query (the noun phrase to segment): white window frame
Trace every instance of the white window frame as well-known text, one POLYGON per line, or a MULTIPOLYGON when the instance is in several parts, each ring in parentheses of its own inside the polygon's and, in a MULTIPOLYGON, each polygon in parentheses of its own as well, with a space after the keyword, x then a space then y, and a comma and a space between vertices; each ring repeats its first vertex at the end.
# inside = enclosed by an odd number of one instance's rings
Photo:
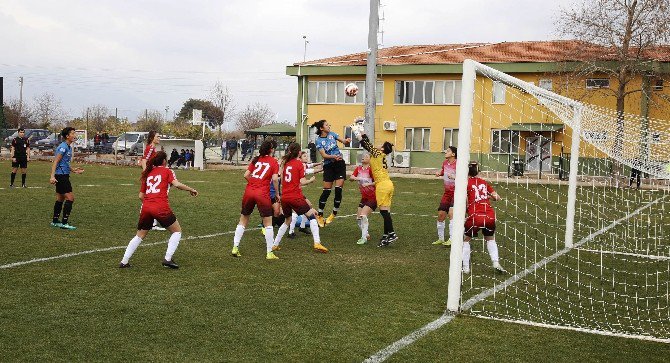
MULTIPOLYGON (((307 89, 308 91, 308 104, 326 104, 359 105, 365 103, 365 81, 309 81, 307 89), (355 83, 359 88, 358 94, 354 97, 349 97, 338 89, 344 89, 348 83, 355 83), (335 95, 334 102, 328 102, 329 96, 328 87, 333 87, 336 93, 335 95), (319 92, 322 88, 325 90, 323 100, 319 96, 319 92), (314 95, 309 91, 310 87, 314 89, 314 95)), ((376 102, 379 105, 383 105, 384 83, 383 81, 377 81, 377 89, 376 91, 378 96, 376 102)))
POLYGON ((441 151, 446 151, 449 146, 453 146, 458 147, 458 135, 459 129, 457 128, 443 128, 443 150, 441 151), (449 132, 450 138, 450 142, 451 143, 447 144, 447 132, 449 132), (454 140, 454 134, 456 134, 456 138, 454 140))
POLYGON ((510 154, 518 154, 520 149, 520 135, 519 131, 510 130, 506 129, 491 129, 491 135, 490 150, 491 154, 507 155, 510 154), (494 151, 494 138, 495 133, 499 133, 497 149, 502 150, 503 133, 507 131, 510 135, 510 148, 508 151, 494 151), (514 141, 515 137, 517 141, 516 144, 516 150, 513 149, 515 145, 514 141))
POLYGON ((457 90, 462 87, 461 80, 402 80, 395 82, 394 105, 460 105, 460 94, 457 90), (423 103, 415 103, 414 100, 417 88, 416 85, 417 82, 422 82, 421 91, 423 95, 423 103), (432 84, 432 102, 426 102, 426 84, 432 84), (436 93, 441 91, 444 102, 440 103, 436 103, 436 93), (451 89, 452 93, 448 99, 446 92, 446 83, 452 84, 451 89), (442 82, 443 87, 440 89, 436 88, 437 82, 442 82), (398 92, 402 87, 402 97, 398 92), (407 91, 411 88, 411 97, 408 97, 410 92, 407 91), (446 102, 449 98, 452 102, 446 102))
POLYGON ((589 78, 585 80, 586 89, 601 89, 606 88, 606 89, 610 88, 610 82, 609 78, 589 78), (594 83, 598 81, 606 81, 607 85, 598 85, 594 83), (589 85, 589 83, 590 82, 593 84, 589 85))
POLYGON ((493 81, 492 92, 492 104, 505 104, 506 102, 506 85, 499 81, 493 81), (502 90, 501 91, 501 99, 496 98, 496 89, 502 90))
POLYGON ((408 127, 404 129, 405 131, 404 136, 405 134, 405 151, 430 151, 430 139, 431 127, 408 127), (421 137, 421 148, 414 148, 414 136, 415 132, 419 131, 420 130, 422 134, 421 137), (410 139, 410 146, 408 149, 407 146, 408 145, 407 132, 408 130, 412 130, 412 136, 410 139), (428 148, 424 150, 423 146, 425 143, 426 133, 426 129, 428 133, 428 148))

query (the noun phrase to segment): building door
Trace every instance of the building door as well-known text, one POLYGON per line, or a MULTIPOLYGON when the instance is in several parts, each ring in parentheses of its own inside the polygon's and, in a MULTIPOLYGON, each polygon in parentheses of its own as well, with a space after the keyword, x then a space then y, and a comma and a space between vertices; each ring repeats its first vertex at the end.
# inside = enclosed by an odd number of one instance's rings
POLYGON ((536 137, 530 137, 526 139, 526 171, 540 171, 540 164, 542 167, 542 171, 547 172, 551 171, 551 140, 545 137, 540 136, 536 137))

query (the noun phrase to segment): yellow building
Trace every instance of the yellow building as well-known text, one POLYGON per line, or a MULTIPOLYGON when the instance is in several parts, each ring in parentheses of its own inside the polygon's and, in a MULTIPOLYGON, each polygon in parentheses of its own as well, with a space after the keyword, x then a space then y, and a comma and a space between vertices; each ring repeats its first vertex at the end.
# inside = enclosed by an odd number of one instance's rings
MULTIPOLYGON (((572 41, 546 41, 390 47, 379 51, 378 62, 377 105, 375 119, 375 141, 393 141, 397 151, 409 156, 409 162, 401 165, 415 167, 439 167, 444 149, 457 143, 462 67, 463 59, 472 59, 525 81, 584 102, 615 110, 617 101, 612 91, 617 87, 616 80, 604 74, 590 74, 582 79, 567 71, 576 67, 574 51, 579 43, 572 41)), ((503 85, 484 79, 476 90, 481 102, 475 101, 473 133, 478 141, 471 148, 473 154, 487 154, 490 169, 506 170, 514 158, 525 161, 527 170, 539 169, 551 171, 553 163, 561 154, 568 152, 571 132, 556 118, 536 107, 531 111, 516 93, 503 85), (546 163, 534 164, 528 150, 537 151, 539 159, 548 159, 546 163), (494 121, 490 115, 499 115, 494 121)), ((364 116, 364 97, 366 65, 366 53, 359 53, 293 64, 287 68, 287 74, 298 78, 297 138, 304 148, 315 134, 308 126, 321 119, 329 120, 334 131, 346 137, 350 136, 349 124, 356 118, 364 116), (361 91, 354 97, 346 97, 344 90, 345 85, 354 82, 361 91)), ((655 55, 653 66, 656 76, 640 77, 631 81, 626 89, 645 91, 632 92, 626 99, 625 112, 655 119, 670 119, 670 86, 664 77, 670 74, 670 47, 662 47, 655 55)), ((355 142, 350 149, 350 161, 354 162, 359 147, 355 142)))

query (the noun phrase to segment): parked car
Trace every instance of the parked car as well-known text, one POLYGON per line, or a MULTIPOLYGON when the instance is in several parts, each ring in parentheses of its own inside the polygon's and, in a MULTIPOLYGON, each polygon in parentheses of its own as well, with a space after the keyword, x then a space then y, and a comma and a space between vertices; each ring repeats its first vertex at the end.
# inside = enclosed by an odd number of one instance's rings
POLYGON ((103 142, 99 145, 93 147, 93 152, 97 153, 108 154, 113 154, 114 152, 113 143, 117 140, 118 136, 109 136, 109 141, 105 143, 106 142, 103 142))
POLYGON ((55 133, 51 133, 49 136, 43 139, 39 140, 33 144, 33 148, 41 151, 52 150, 62 142, 59 134, 55 133))
POLYGON ((112 150, 116 149, 118 153, 126 153, 130 155, 141 154, 143 151, 143 144, 146 140, 148 132, 127 132, 120 135, 116 141, 112 144, 112 150))
MULTIPOLYGON (((36 143, 38 141, 47 137, 52 133, 48 130, 44 129, 25 129, 25 137, 27 137, 31 145, 36 143)), ((9 136, 4 139, 4 144, 6 148, 10 148, 12 140, 18 136, 18 130, 13 133, 13 134, 9 136)))

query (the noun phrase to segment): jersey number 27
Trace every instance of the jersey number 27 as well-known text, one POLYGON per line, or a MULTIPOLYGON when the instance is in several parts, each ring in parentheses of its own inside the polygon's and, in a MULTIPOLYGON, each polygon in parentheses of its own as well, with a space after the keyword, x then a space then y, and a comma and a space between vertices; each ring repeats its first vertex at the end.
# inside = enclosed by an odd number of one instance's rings
POLYGON ((269 163, 262 162, 258 162, 255 164, 255 168, 251 175, 254 178, 259 179, 263 179, 264 175, 266 174, 270 167, 269 163))

